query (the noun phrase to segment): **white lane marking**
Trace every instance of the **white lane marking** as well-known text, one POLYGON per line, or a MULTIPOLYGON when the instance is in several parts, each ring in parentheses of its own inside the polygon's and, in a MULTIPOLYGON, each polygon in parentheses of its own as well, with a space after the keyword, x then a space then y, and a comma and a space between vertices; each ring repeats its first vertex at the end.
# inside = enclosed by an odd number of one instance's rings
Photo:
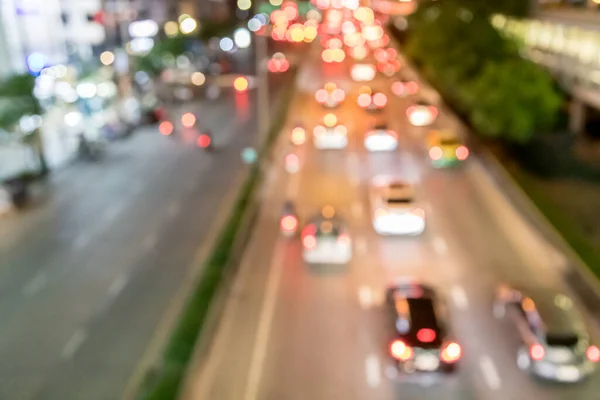
POLYGON ((360 306, 365 310, 371 308, 374 299, 373 298, 373 293, 370 287, 366 286, 361 286, 358 291, 358 297, 360 306))
POLYGON ((158 241, 158 237, 156 233, 154 232, 149 234, 143 239, 142 243, 142 247, 147 251, 153 249, 156 245, 158 241))
POLYGON ((433 239, 433 245, 434 249, 438 255, 442 255, 446 254, 447 250, 447 246, 445 240, 441 237, 438 236, 433 239))
POLYGON ((126 275, 121 275, 115 279, 111 284, 108 289, 107 293, 110 298, 116 298, 123 289, 124 289, 128 282, 128 276, 126 275))
POLYGON ((363 236, 358 236, 355 240, 355 245, 357 254, 362 255, 366 254, 367 252, 367 243, 366 238, 362 237, 363 236))
POLYGON ((244 398, 244 400, 257 400, 259 389, 264 363, 267 355, 267 350, 272 322, 274 316, 277 296, 283 270, 283 248, 278 245, 270 270, 265 294, 261 308, 257 333, 253 349, 244 398))
POLYGON ((483 355, 480 359, 480 367, 482 371, 484 379, 486 383, 491 390, 498 390, 501 385, 501 380, 499 376, 496 368, 491 358, 487 355, 483 355))
POLYGON ((361 203, 359 202, 357 202, 353 204, 352 209, 353 216, 357 219, 358 219, 362 218, 363 214, 363 208, 361 203))
POLYGON ((167 214, 171 217, 174 217, 178 215, 181 210, 181 205, 179 201, 177 200, 173 200, 169 205, 167 210, 167 214))
POLYGON ((73 243, 73 247, 76 249, 82 249, 88 246, 91 241, 92 237, 91 232, 87 231, 89 232, 84 232, 80 234, 74 239, 73 243))
POLYGON ((22 293, 27 296, 32 296, 41 290, 41 289, 47 282, 47 276, 45 272, 40 272, 25 285, 22 290, 22 293))
POLYGON ((379 359, 376 355, 370 354, 365 361, 365 367, 366 381, 370 387, 378 387, 381 382, 381 368, 380 364, 379 359))
POLYGON ((74 356, 77 351, 85 340, 87 335, 84 330, 78 328, 74 333, 64 347, 62 352, 61 357, 65 359, 68 359, 74 356))
POLYGON ((454 302, 457 307, 461 310, 467 310, 469 306, 469 304, 467 296, 465 290, 460 286, 457 285, 452 287, 451 291, 451 295, 454 302))

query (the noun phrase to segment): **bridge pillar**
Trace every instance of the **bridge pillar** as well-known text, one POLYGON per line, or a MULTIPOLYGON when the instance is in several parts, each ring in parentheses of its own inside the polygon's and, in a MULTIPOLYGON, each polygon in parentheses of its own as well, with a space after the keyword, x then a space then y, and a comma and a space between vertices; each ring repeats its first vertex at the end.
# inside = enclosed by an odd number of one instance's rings
POLYGON ((571 132, 576 133, 583 133, 585 128, 586 112, 586 105, 581 101, 577 99, 573 99, 570 104, 569 117, 569 127, 571 132))

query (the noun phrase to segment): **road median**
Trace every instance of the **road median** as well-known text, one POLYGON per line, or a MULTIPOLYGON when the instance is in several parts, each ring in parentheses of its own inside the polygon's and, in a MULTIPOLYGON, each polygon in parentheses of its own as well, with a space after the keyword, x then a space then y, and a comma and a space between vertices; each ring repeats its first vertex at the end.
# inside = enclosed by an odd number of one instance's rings
MULTIPOLYGON (((228 217, 207 257, 202 261, 203 265, 202 271, 178 317, 161 356, 147 372, 134 398, 141 400, 172 400, 178 398, 188 367, 199 341, 213 334, 218 316, 209 310, 217 303, 222 302, 224 287, 234 274, 254 223, 258 208, 257 195, 272 145, 283 125, 296 88, 296 84, 288 84, 282 90, 277 108, 264 141, 260 146, 257 162, 250 167, 228 217)), ((296 70, 289 71, 291 82, 295 82, 296 70)))

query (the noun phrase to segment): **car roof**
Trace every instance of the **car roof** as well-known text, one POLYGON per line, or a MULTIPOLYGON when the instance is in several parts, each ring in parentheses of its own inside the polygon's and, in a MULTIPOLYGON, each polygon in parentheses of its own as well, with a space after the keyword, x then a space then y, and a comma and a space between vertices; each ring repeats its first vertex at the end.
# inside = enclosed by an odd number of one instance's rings
POLYGON ((391 181, 383 190, 384 194, 386 198, 413 198, 415 194, 414 186, 408 182, 396 181, 391 181))
POLYGON ((396 326, 397 332, 408 345, 427 348, 439 348, 446 334, 444 324, 437 312, 437 305, 438 299, 433 288, 425 285, 417 284, 409 284, 391 287, 389 290, 388 298, 397 316, 396 326), (423 343, 418 340, 418 332, 422 329, 432 329, 435 333, 435 339, 431 342, 427 343, 423 343))
POLYGON ((526 298, 532 299, 534 306, 533 315, 538 315, 542 325, 547 334, 561 335, 568 334, 586 335, 587 330, 582 315, 576 307, 572 299, 564 294, 544 287, 537 288, 516 289, 521 295, 524 303, 526 298))

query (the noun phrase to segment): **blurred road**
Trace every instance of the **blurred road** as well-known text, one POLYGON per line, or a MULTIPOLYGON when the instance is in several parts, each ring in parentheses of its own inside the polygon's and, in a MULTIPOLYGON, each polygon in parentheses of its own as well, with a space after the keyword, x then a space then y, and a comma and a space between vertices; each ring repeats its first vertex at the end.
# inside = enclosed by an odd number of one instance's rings
MULTIPOLYGON (((566 258, 548 244, 510 203, 475 155, 459 169, 433 170, 427 157, 423 138, 428 129, 411 127, 404 112, 416 99, 394 97, 389 89, 393 80, 379 76, 369 85, 386 93, 391 101, 382 115, 367 114, 355 104, 359 85, 349 78, 350 59, 337 66, 323 64, 316 46, 298 80, 300 91, 275 156, 279 160, 267 182, 262 210, 209 354, 193 376, 190 396, 184 400, 407 399, 501 400, 512 399, 597 399, 600 392, 600 373, 577 385, 558 385, 539 382, 516 368, 518 338, 511 324, 494 319, 491 311, 494 290, 498 283, 545 286, 555 291, 569 291, 560 277, 566 258), (439 288, 447 297, 453 330, 465 353, 456 378, 429 388, 399 383, 390 379, 388 316, 382 306, 385 284, 396 276, 414 276, 439 288), (302 262, 300 240, 285 240, 278 235, 281 205, 285 199, 295 199, 301 216, 306 219, 329 203, 348 221, 355 245, 353 259, 346 268, 312 268, 302 262), (390 174, 418 182, 420 202, 427 213, 428 228, 422 237, 379 237, 372 228, 368 192, 370 179, 377 174, 390 174), (317 151, 310 140, 295 150, 287 141, 292 126, 301 119, 309 132, 328 113, 314 101, 314 91, 328 81, 334 81, 350 92, 342 106, 334 111, 349 130, 350 144, 346 150, 317 151), (362 143, 363 134, 374 120, 386 120, 400 135, 399 151, 387 154, 368 154, 362 143), (287 174, 282 167, 285 153, 296 150, 303 163, 298 174, 287 174)), ((461 128, 453 117, 442 111, 435 126, 461 128)), ((421 96, 436 96, 435 92, 423 89, 421 96)), ((596 327, 592 324, 593 337, 600 344, 596 327)))
MULTIPOLYGON (((240 155, 243 148, 254 144, 256 137, 256 92, 235 94, 229 89, 218 100, 195 102, 171 111, 174 117, 191 110, 197 114, 200 127, 210 129, 214 135, 215 153, 205 153, 195 145, 196 133, 184 132, 173 137, 161 137, 155 127, 142 128, 130 138, 109 146, 107 158, 98 164, 78 164, 52 176, 47 198, 27 212, 0 221, 0 371, 0 399, 21 400, 113 400, 119 398, 128 380, 165 314, 171 300, 188 276, 202 242, 213 234, 212 229, 222 207, 234 198, 244 168, 240 155)), ((274 99, 279 94, 278 85, 272 85, 274 99)))

